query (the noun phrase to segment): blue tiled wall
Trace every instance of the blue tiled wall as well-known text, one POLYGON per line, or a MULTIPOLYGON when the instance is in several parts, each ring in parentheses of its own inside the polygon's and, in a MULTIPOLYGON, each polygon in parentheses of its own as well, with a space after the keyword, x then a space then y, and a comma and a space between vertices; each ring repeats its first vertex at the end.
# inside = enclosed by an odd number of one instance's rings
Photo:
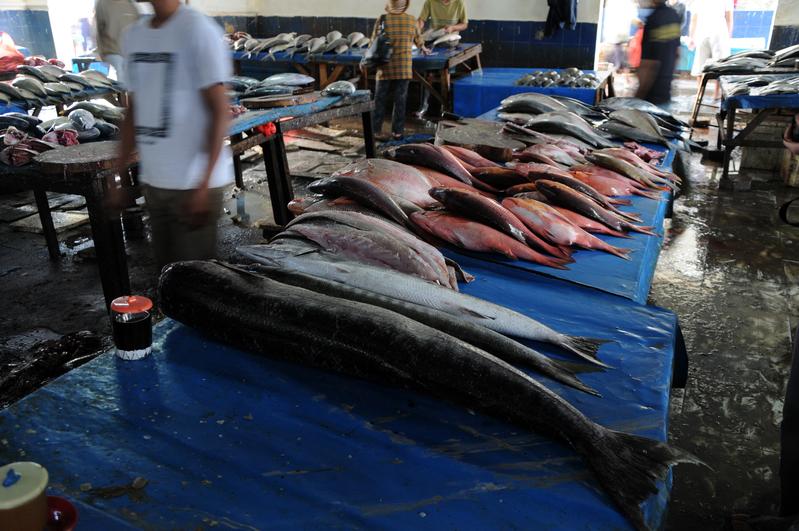
POLYGON ((774 11, 734 11, 733 34, 733 38, 761 38, 768 39, 774 15, 774 11))
MULTIPOLYGON (((593 68, 597 31, 597 24, 579 23, 575 31, 560 31, 554 36, 548 39, 541 37, 545 22, 515 21, 470 20, 469 27, 462 35, 464 42, 479 42, 483 44, 482 62, 484 66, 507 67, 563 67, 574 66, 584 69, 593 68)), ((267 37, 283 32, 293 32, 323 35, 335 29, 346 35, 357 30, 370 36, 375 19, 338 17, 260 17, 215 17, 221 24, 228 22, 238 30, 247 31, 257 37, 267 37)))
POLYGON ((35 55, 43 55, 49 58, 55 56, 55 49, 48 12, 44 11, 22 10, 0 10, 0 30, 11 35, 17 45, 26 47, 35 55))

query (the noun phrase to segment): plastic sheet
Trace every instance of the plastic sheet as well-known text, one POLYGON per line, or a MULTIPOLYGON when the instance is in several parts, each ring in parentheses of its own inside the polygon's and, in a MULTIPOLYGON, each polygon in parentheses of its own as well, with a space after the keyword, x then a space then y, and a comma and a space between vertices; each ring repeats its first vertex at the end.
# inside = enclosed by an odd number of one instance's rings
MULTIPOLYGON (((564 446, 524 430, 417 393, 385 387, 248 354, 202 339, 198 333, 167 319, 154 330, 154 355, 139 362, 124 362, 109 353, 73 371, 1 412, 0 462, 24 458, 43 463, 50 471, 51 491, 78 501, 82 530, 120 529, 123 521, 136 528, 184 529, 200 527, 294 529, 332 528, 431 529, 629 529, 575 453, 564 446), (143 491, 105 489, 130 484, 136 476, 149 480, 143 491)), ((666 440, 668 403, 677 321, 672 313, 578 286, 473 259, 463 263, 478 279, 463 290, 524 312, 564 332, 614 340, 600 349, 600 358, 616 369, 582 375, 582 379, 605 396, 598 399, 541 379, 596 421, 612 428, 666 440)), ((653 529, 661 526, 669 492, 663 481, 658 494, 646 502, 645 514, 653 529)))
MULTIPOLYGON (((454 113, 466 117, 476 117, 498 106, 502 100, 514 94, 533 92, 552 96, 556 95, 574 98, 590 105, 594 105, 599 88, 539 87, 518 86, 514 84, 523 76, 541 68, 485 68, 453 82, 454 100, 454 113)), ((586 73, 595 73, 599 78, 600 83, 609 76, 609 72, 595 72, 587 69, 586 73)), ((562 69, 553 69, 559 71, 562 69)))
MULTIPOLYGON (((346 64, 355 65, 359 64, 365 53, 366 49, 350 50, 341 54, 327 54, 308 57, 306 53, 299 53, 292 56, 285 52, 277 52, 271 60, 266 53, 260 53, 248 60, 261 61, 267 64, 273 63, 306 64, 320 62, 335 64, 346 64)), ((431 55, 424 55, 419 52, 415 52, 412 59, 414 69, 421 70, 439 70, 445 68, 450 59, 478 45, 474 43, 462 43, 454 48, 436 48, 431 55)), ((246 52, 232 52, 233 60, 245 60, 246 52)))

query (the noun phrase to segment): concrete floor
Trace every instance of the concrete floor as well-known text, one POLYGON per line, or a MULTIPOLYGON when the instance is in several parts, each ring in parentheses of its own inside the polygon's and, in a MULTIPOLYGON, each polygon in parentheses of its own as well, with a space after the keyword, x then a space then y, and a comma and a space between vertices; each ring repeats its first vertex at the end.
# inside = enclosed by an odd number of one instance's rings
MULTIPOLYGON (((649 302, 675 311, 680 317, 691 360, 688 388, 675 391, 672 403, 671 442, 698 455, 713 469, 684 466, 676 470, 668 530, 710 530, 723 528, 725 519, 733 512, 775 513, 778 499, 778 438, 783 394, 789 363, 790 334, 798 322, 799 230, 781 225, 777 219, 777 208, 783 200, 799 193, 772 182, 758 182, 755 191, 735 193, 718 189, 718 168, 690 157, 689 187, 677 202, 654 282, 649 302)), ((0 300, 0 368, 24 361, 26 349, 39 340, 83 329, 108 334, 96 266, 90 255, 69 251, 60 264, 49 263, 41 236, 11 231, 6 223, 0 223, 0 277, 3 283, 3 296, 0 300)), ((258 167, 246 173, 251 191, 230 200, 229 211, 221 220, 220 255, 229 256, 237 245, 261 240, 255 221, 269 215, 263 205, 264 173, 258 167)), ((157 276, 145 239, 129 242, 131 276, 135 292, 152 294, 157 276)), ((693 82, 678 82, 682 113, 689 107, 693 82)), ((292 164, 312 166, 305 156, 294 154, 292 164)), ((88 228, 70 232, 71 237, 86 236, 88 228)))

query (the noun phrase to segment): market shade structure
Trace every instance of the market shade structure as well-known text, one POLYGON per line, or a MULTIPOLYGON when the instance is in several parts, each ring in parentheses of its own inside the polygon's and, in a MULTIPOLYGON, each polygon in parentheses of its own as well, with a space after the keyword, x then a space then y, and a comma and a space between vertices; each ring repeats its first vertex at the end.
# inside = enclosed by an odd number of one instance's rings
MULTIPOLYGON (((50 471, 52 491, 77 501, 82 527, 87 530, 131 527, 185 528, 211 524, 279 528, 349 527, 446 528, 551 527, 581 528, 593 525, 623 529, 627 527, 575 452, 546 438, 424 395, 271 360, 205 340, 197 332, 169 320, 155 328, 154 355, 137 363, 125 362, 108 353, 73 371, 0 413, 0 425, 5 426, 0 460, 29 459, 43 463, 50 471), (149 482, 143 490, 127 488, 137 476, 149 482)), ((582 379, 605 395, 601 399, 546 382, 596 421, 612 428, 666 440, 668 401, 677 334, 676 315, 598 291, 479 260, 469 260, 464 264, 478 279, 463 290, 523 312, 565 332, 610 339, 599 354, 615 370, 583 374, 582 379)), ((659 494, 648 501, 644 513, 654 529, 662 523, 669 490, 661 481, 659 494)))

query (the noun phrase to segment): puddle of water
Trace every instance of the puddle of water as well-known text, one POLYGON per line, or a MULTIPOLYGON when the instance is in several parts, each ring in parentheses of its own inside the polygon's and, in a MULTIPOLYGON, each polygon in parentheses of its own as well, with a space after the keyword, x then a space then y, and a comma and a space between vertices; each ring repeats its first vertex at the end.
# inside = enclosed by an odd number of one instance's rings
POLYGON ((230 216, 234 223, 246 227, 253 228, 265 223, 273 224, 274 220, 270 201, 263 195, 253 191, 247 190, 237 190, 233 195, 225 204, 224 208, 226 215, 230 216))

